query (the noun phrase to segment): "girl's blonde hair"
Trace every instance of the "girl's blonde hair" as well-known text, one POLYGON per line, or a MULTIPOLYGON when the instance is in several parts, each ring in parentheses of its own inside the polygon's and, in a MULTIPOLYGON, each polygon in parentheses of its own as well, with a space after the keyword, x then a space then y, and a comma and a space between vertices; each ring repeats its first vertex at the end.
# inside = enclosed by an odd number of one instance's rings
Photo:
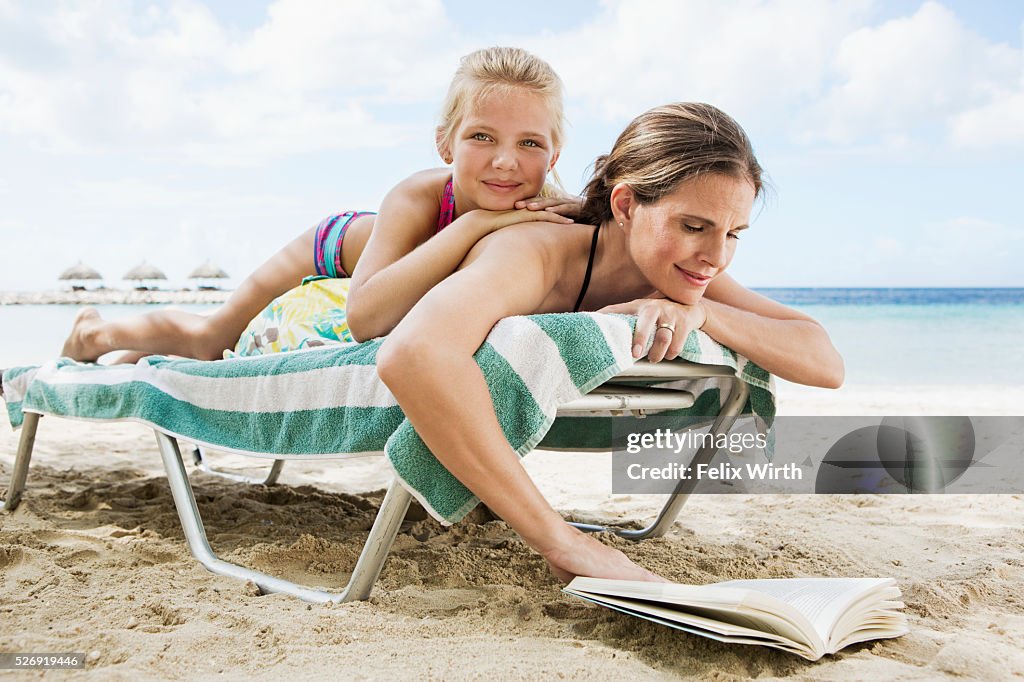
MULTIPOLYGON (((463 57, 453 78, 442 106, 440 122, 436 130, 436 142, 439 150, 450 148, 456 131, 472 107, 491 94, 507 92, 513 89, 523 89, 542 96, 551 114, 552 143, 556 151, 562 148, 565 128, 562 81, 548 63, 524 50, 510 47, 492 47, 475 51, 463 57)), ((542 195, 554 195, 560 193, 546 183, 542 195)), ((558 188, 562 185, 553 168, 552 176, 558 188)))
POLYGON ((593 175, 585 189, 581 221, 597 225, 613 219, 610 200, 612 190, 619 182, 629 185, 640 204, 651 204, 671 193, 683 182, 703 175, 716 173, 749 180, 755 188, 755 196, 760 196, 763 190, 762 169, 755 156, 747 135, 735 120, 712 105, 700 103, 675 103, 654 108, 635 118, 620 135, 610 153, 595 160, 593 175))

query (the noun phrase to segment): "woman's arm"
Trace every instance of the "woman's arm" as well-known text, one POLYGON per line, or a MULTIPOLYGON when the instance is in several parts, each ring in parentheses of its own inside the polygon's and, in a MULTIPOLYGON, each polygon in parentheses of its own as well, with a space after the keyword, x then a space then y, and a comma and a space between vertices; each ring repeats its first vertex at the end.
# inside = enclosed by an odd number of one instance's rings
POLYGON ((432 289, 395 328, 377 353, 377 367, 380 377, 392 391, 414 428, 441 463, 550 562, 554 574, 565 580, 577 575, 643 580, 658 578, 631 563, 623 554, 573 529, 553 510, 530 479, 502 433, 485 379, 473 356, 494 324, 503 317, 532 312, 543 306, 561 274, 557 260, 528 230, 502 231, 485 239, 468 257, 466 266, 432 289))
POLYGON ((659 295, 602 308, 601 312, 635 314, 638 318, 634 334, 633 356, 638 358, 645 343, 652 335, 655 340, 648 354, 649 360, 673 359, 679 355, 691 330, 700 329, 719 342, 745 356, 774 375, 792 382, 827 388, 838 388, 844 380, 844 362, 822 326, 812 318, 743 287, 728 275, 723 273, 709 285, 701 302, 695 305, 682 304, 659 295), (659 329, 660 324, 671 324, 675 331, 659 329))
POLYGON ((499 212, 472 211, 460 217, 435 236, 440 195, 447 176, 432 171, 415 175, 395 187, 384 199, 369 239, 352 276, 347 307, 347 320, 354 339, 363 340, 388 334, 395 326, 432 287, 452 273, 477 241, 494 230, 527 220, 569 223, 573 221, 552 212, 524 210, 499 212))
POLYGON ((377 354, 377 372, 396 397, 406 415, 436 457, 502 518, 527 530, 533 528, 540 530, 562 520, 546 504, 518 461, 502 434, 482 372, 472 357, 494 325, 500 318, 534 310, 550 288, 539 265, 540 257, 529 244, 519 243, 508 251, 516 256, 506 259, 499 256, 497 248, 484 249, 473 262, 432 289, 393 330, 377 354), (506 262, 521 258, 520 269, 508 268, 506 262), (517 490, 514 500, 508 491, 517 490))
POLYGON ((743 287, 727 274, 722 274, 710 284, 701 303, 706 312, 706 320, 701 329, 714 339, 740 353, 771 373, 788 381, 826 388, 839 388, 844 381, 845 371, 843 359, 832 343, 825 329, 813 318, 743 287))

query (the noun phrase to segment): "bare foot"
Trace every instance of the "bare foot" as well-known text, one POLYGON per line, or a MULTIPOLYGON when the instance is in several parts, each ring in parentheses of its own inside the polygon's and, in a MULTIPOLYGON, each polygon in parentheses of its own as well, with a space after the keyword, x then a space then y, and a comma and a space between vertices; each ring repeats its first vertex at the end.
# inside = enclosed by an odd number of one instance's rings
POLYGON ((68 357, 81 362, 95 362, 102 353, 100 349, 96 348, 92 342, 96 329, 104 322, 98 312, 93 307, 86 307, 79 311, 74 319, 72 329, 62 348, 61 357, 68 357))
POLYGON ((620 551, 604 544, 591 536, 576 530, 574 535, 569 536, 568 541, 542 553, 549 564, 550 569, 557 578, 566 582, 577 576, 653 582, 670 582, 665 579, 635 564, 620 551))

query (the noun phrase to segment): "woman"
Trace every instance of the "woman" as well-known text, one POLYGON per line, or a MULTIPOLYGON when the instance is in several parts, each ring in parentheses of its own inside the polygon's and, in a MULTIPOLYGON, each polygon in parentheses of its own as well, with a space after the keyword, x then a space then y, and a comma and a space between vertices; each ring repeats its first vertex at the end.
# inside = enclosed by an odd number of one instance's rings
POLYGON ((610 154, 599 159, 585 193, 583 214, 593 225, 552 226, 536 222, 514 226, 487 236, 472 249, 459 270, 428 292, 397 326, 378 352, 377 370, 430 450, 452 473, 544 557, 557 577, 567 580, 576 575, 637 580, 661 580, 614 549, 566 524, 544 499, 505 440, 474 354, 498 319, 512 315, 579 310, 633 313, 638 316, 633 352, 638 357, 647 338, 655 337, 648 356, 652 362, 677 357, 690 330, 699 329, 783 379, 823 387, 839 387, 843 378, 843 362, 822 327, 811 318, 746 289, 725 274, 742 230, 746 229, 754 200, 762 191, 761 169, 742 128, 726 114, 706 104, 671 104, 643 113, 622 132, 610 154))

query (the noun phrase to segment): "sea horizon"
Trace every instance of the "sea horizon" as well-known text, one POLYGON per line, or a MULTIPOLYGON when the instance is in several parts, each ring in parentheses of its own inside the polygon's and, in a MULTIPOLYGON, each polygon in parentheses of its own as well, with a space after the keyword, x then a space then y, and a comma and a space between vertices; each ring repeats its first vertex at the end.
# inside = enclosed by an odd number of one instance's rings
MULTIPOLYGON (((801 286, 772 286, 751 286, 747 288, 760 293, 777 292, 781 293, 792 292, 862 292, 880 293, 887 292, 901 293, 916 292, 949 292, 958 291, 968 293, 993 292, 1005 292, 1011 295, 1024 293, 1024 286, 966 286, 944 285, 914 286, 833 286, 829 285, 801 286)), ((136 286, 90 286, 86 284, 80 291, 88 292, 101 291, 119 292, 138 291, 155 291, 170 292, 207 290, 229 292, 237 288, 236 286, 198 285, 163 286, 158 284, 152 284, 144 288, 136 286)), ((26 294, 44 294, 57 292, 72 293, 70 286, 57 286, 46 288, 10 289, 0 289, 0 296, 26 294)))
MULTIPOLYGON (((812 316, 823 325, 846 362, 846 384, 875 386, 898 385, 979 385, 1024 386, 1024 294, 1024 287, 758 287, 757 292, 812 316)), ((62 304, 30 302, 0 306, 0 366, 43 363, 56 357, 80 303, 67 299, 62 304)), ((89 303, 108 319, 150 312, 155 306, 173 304, 182 309, 200 312, 213 310, 219 302, 189 302, 198 292, 160 289, 161 303, 99 301, 89 303)), ((128 290, 125 294, 147 293, 128 290)), ((225 298, 229 291, 218 292, 225 298)))

